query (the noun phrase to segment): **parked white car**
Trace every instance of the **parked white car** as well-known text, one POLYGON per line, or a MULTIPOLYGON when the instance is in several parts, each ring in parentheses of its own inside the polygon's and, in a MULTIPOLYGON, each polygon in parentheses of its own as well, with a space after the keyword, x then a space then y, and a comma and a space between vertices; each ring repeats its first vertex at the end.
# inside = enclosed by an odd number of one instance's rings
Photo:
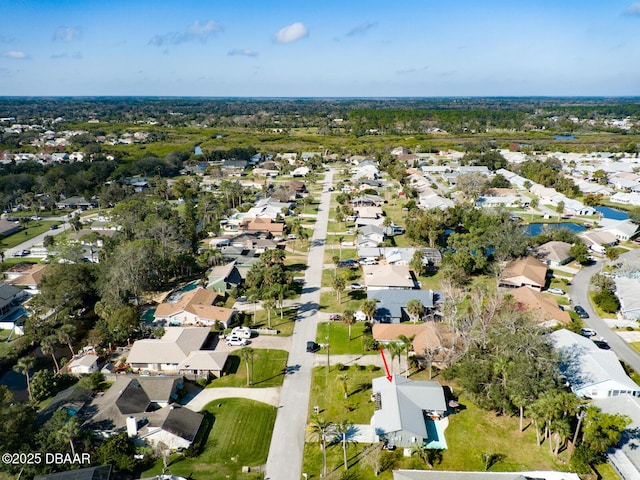
POLYGON ((246 338, 242 338, 238 336, 234 335, 230 335, 225 339, 225 343, 230 346, 244 346, 248 344, 248 342, 246 338))
POLYGON ((548 288, 546 291, 549 293, 559 295, 564 295, 565 292, 562 289, 553 287, 555 288, 548 288))

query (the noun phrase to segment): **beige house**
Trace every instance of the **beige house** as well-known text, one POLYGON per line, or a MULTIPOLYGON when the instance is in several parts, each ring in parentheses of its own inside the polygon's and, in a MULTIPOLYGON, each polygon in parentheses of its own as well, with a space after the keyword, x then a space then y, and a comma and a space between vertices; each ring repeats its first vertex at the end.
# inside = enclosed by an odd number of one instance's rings
POLYGON ((412 289, 416 286, 414 278, 409 267, 402 265, 363 265, 364 279, 365 284, 368 290, 393 289, 412 289))
POLYGON ((77 356, 70 362, 66 366, 71 374, 78 375, 89 374, 98 371, 98 364, 99 356, 92 354, 87 354, 85 355, 77 356))
POLYGON ((527 286, 523 286, 512 290, 508 293, 513 296, 520 310, 528 311, 532 313, 534 320, 541 325, 551 327, 561 324, 571 324, 571 318, 568 312, 560 309, 556 301, 535 289, 527 286))
POLYGON ((569 253, 572 246, 571 244, 565 242, 555 241, 550 241, 538 247, 535 251, 536 258, 542 262, 550 266, 561 266, 571 261, 573 257, 569 253))
POLYGON ((189 377, 195 377, 199 378, 213 376, 220 377, 225 366, 228 356, 228 352, 218 352, 204 348, 209 340, 210 329, 205 327, 168 327, 163 337, 159 339, 146 339, 135 341, 126 359, 133 370, 169 373, 175 374, 179 373, 189 377))
POLYGON ((184 293, 178 298, 173 301, 169 301, 159 304, 155 312, 154 317, 156 321, 164 321, 165 323, 173 326, 178 325, 195 325, 214 326, 218 321, 225 329, 229 326, 235 314, 235 310, 227 308, 216 306, 215 303, 218 297, 218 293, 199 287, 190 291, 184 293))
POLYGON ((528 256, 509 263, 503 272, 499 281, 499 287, 516 288, 523 286, 529 286, 538 290, 542 290, 546 283, 546 278, 548 266, 533 257, 528 256))

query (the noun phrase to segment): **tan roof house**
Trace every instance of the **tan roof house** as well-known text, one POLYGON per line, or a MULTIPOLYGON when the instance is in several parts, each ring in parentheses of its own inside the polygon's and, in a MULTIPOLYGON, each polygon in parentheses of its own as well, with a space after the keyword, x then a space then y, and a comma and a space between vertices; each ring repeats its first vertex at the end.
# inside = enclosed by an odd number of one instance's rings
POLYGON ((135 341, 126 360, 133 369, 145 370, 169 373, 177 373, 196 377, 221 376, 228 356, 228 352, 219 352, 203 349, 209 339, 210 329, 205 327, 167 327, 166 332, 161 339, 146 339, 135 341))
POLYGON ((510 290, 509 294, 513 296, 518 305, 519 309, 531 312, 535 321, 544 326, 551 327, 560 324, 568 324, 572 322, 568 312, 560 309, 555 300, 536 290, 526 286, 510 290))
POLYGON ((546 278, 548 267, 543 263, 532 257, 528 256, 511 262, 505 268, 499 281, 499 287, 516 288, 526 285, 541 291, 546 283, 546 278))
POLYGON ((32 292, 37 293, 38 287, 42 279, 47 266, 42 264, 34 264, 30 265, 17 265, 5 272, 4 272, 7 279, 7 283, 16 286, 26 287, 32 292))
POLYGON ((247 219, 239 224, 240 231, 255 232, 268 232, 274 235, 283 235, 285 224, 281 222, 275 222, 270 218, 258 217, 247 219))
POLYGON ((198 325, 213 326, 216 322, 220 322, 227 329, 235 314, 235 310, 214 305, 218 297, 218 293, 199 287, 184 293, 176 301, 169 301, 162 303, 157 307, 154 317, 156 321, 163 321, 171 325, 198 325))
POLYGON ((536 258, 542 262, 550 266, 558 266, 563 265, 571 261, 573 257, 569 253, 572 246, 571 244, 565 242, 555 241, 550 241, 538 247, 535 251, 536 258))
POLYGON ((402 265, 363 265, 364 281, 367 289, 411 289, 415 288, 415 280, 409 267, 402 265))
POLYGON ((408 324, 374 323, 372 327, 372 334, 374 339, 382 344, 400 341, 400 336, 405 336, 409 338, 413 337, 412 348, 416 356, 421 357, 428 351, 436 355, 433 359, 435 364, 440 360, 444 360, 447 348, 443 346, 441 339, 450 335, 446 332, 439 332, 439 325, 434 322, 426 322, 421 324, 408 324))

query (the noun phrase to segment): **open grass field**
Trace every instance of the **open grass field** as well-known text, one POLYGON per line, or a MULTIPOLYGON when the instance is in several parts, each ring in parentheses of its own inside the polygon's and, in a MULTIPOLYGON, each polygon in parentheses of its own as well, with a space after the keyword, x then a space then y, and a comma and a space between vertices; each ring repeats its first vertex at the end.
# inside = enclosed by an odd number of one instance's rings
MULTIPOLYGON (((463 406, 459 412, 449 416, 449 426, 445 433, 449 449, 444 451, 433 467, 437 470, 485 471, 481 455, 487 453, 500 455, 501 460, 491 467, 491 471, 566 470, 566 452, 561 453, 558 458, 551 455, 547 444, 538 447, 532 426, 525 422, 525 432, 518 432, 518 417, 502 416, 481 409, 453 387, 454 392, 460 395, 459 402, 463 406)), ((353 367, 340 372, 333 367, 327 376, 326 367, 317 367, 314 371, 309 412, 313 410, 313 406, 318 405, 321 416, 332 422, 347 420, 355 424, 369 423, 375 409, 370 400, 372 379, 384 374, 381 370, 373 372, 370 367, 353 367), (339 374, 347 374, 347 398, 344 397, 342 382, 338 378, 339 374)), ((404 458, 401 451, 383 453, 384 470, 378 477, 374 476, 372 468, 367 464, 367 445, 353 444, 348 447, 348 464, 354 478, 365 480, 377 478, 383 480, 392 479, 391 469, 401 468, 428 469, 417 457, 404 458)), ((318 479, 322 468, 322 455, 317 443, 308 443, 305 448, 304 470, 310 478, 318 479)), ((327 449, 329 478, 339 478, 343 471, 341 444, 333 444, 327 449)), ((411 376, 416 379, 425 374, 411 376)))
MULTIPOLYGON (((259 479, 263 478, 262 473, 241 473, 242 466, 258 467, 266 463, 277 408, 258 402, 236 398, 217 400, 207 405, 202 411, 212 425, 202 452, 197 458, 186 458, 180 454, 170 456, 169 469, 173 474, 198 480, 259 479)), ((158 460, 152 467, 142 472, 138 478, 146 478, 162 473, 162 460, 158 460)))
POLYGON ((269 328, 278 330, 280 336, 289 336, 293 334, 293 330, 295 325, 295 321, 297 317, 297 308, 288 308, 284 307, 282 318, 281 319, 279 307, 271 311, 271 321, 269 324, 269 317, 267 311, 260 309, 256 310, 255 321, 254 320, 254 311, 252 307, 244 314, 248 317, 244 324, 253 328, 269 328))
MULTIPOLYGON (((274 387, 281 386, 284 379, 284 374, 289 353, 283 350, 267 349, 254 349, 253 373, 252 378, 253 382, 251 387, 255 388, 274 387)), ((223 377, 211 381, 213 382, 207 388, 228 387, 247 387, 247 377, 246 364, 240 357, 236 350, 228 358, 223 377)))
POLYGON ((52 224, 58 224, 61 222, 49 221, 31 221, 26 224, 24 229, 9 236, 5 237, 0 240, 0 248, 12 248, 43 233, 47 232, 52 224))
MULTIPOLYGON (((363 349, 363 333, 365 329, 365 322, 358 322, 351 326, 351 340, 349 340, 348 330, 348 326, 340 321, 331 321, 318 324, 316 335, 316 342, 322 344, 327 343, 326 337, 329 336, 330 354, 368 354, 370 353, 377 354, 377 352, 368 352, 363 349)), ((320 353, 327 353, 323 349, 320 353)))

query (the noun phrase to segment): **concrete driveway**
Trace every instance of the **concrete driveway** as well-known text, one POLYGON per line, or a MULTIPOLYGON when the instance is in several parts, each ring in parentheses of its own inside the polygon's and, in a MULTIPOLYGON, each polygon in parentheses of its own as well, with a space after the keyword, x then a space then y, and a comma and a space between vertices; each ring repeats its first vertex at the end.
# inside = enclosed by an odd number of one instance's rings
POLYGON ((197 412, 203 409, 209 403, 215 400, 226 398, 244 398, 269 404, 277 407, 279 400, 281 387, 255 388, 239 388, 223 387, 217 388, 205 388, 198 393, 184 406, 189 409, 197 412))

